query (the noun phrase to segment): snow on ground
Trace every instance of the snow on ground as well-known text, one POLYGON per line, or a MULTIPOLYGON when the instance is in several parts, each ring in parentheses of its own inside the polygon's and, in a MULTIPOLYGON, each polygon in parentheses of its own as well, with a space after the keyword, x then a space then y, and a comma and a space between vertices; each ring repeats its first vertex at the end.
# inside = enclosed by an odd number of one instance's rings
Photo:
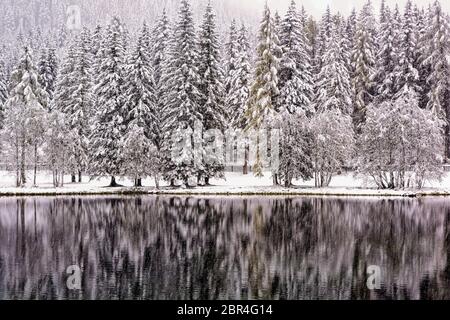
POLYGON ((446 175, 443 181, 430 184, 424 190, 378 190, 368 181, 356 178, 351 173, 335 176, 329 188, 315 188, 313 179, 305 182, 301 181, 295 181, 296 187, 291 188, 277 187, 272 186, 272 181, 270 173, 266 173, 263 178, 257 178, 250 174, 245 176, 240 173, 226 173, 226 180, 213 179, 210 186, 185 189, 179 188, 175 189, 169 188, 162 182, 160 190, 156 190, 154 180, 150 178, 143 181, 145 187, 137 189, 132 187, 132 182, 126 178, 118 178, 118 183, 124 186, 119 188, 108 188, 109 178, 103 178, 90 180, 85 176, 82 183, 70 183, 70 176, 65 176, 65 187, 53 188, 51 174, 40 173, 37 179, 38 187, 32 187, 32 173, 28 174, 29 184, 23 188, 15 188, 15 174, 2 171, 0 175, 0 196, 29 195, 82 195, 111 194, 143 193, 153 194, 222 195, 322 195, 345 196, 403 196, 450 195, 450 174, 446 175))

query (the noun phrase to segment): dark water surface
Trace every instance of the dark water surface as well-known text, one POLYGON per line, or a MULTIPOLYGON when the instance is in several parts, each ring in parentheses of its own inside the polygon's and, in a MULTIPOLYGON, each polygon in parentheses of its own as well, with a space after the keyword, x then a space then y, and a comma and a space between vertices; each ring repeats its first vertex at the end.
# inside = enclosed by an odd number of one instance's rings
POLYGON ((76 197, 72 198, 0 198, 0 299, 450 299, 450 201, 445 199, 412 199, 256 198, 114 197, 76 197), (68 290, 66 268, 76 264, 82 269, 81 290, 68 290), (381 290, 370 291, 366 285, 367 269, 371 265, 381 266, 381 290))

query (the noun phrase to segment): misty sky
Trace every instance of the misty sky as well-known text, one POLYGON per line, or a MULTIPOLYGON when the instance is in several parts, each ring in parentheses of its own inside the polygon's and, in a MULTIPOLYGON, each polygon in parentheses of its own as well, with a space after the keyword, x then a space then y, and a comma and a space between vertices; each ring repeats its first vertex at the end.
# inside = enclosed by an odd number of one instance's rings
MULTIPOLYGON (((307 11, 316 17, 320 17, 329 4, 333 11, 338 11, 347 16, 351 11, 353 7, 360 8, 368 0, 297 0, 296 2, 298 6, 303 5, 307 11)), ((241 6, 251 7, 260 8, 262 7, 266 0, 227 0, 229 1, 233 1, 237 3, 241 6)), ((284 12, 292 0, 267 0, 270 6, 282 12, 284 12)), ((386 0, 386 3, 390 6, 395 6, 397 3, 402 9, 407 1, 408 0, 386 0)), ((414 0, 413 3, 419 6, 427 6, 436 0, 414 0)), ((445 11, 450 12, 450 0, 443 0, 439 2, 445 11)), ((374 8, 378 9, 382 0, 372 0, 374 8)))

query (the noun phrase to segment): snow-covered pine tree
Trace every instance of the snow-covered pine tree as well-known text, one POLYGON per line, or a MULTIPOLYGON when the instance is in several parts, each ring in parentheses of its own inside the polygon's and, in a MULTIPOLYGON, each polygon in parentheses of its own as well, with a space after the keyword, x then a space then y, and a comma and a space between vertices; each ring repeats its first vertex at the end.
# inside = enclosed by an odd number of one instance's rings
MULTIPOLYGON (((41 49, 41 55, 38 64, 39 75, 40 75, 39 79, 41 85, 47 93, 49 98, 50 102, 53 100, 54 93, 56 84, 56 80, 58 72, 58 62, 55 48, 51 48, 48 42, 47 45, 41 49)), ((51 109, 51 103, 48 104, 51 109)))
POLYGON ((375 80, 377 88, 376 91, 377 96, 376 100, 380 102, 392 99, 397 92, 397 79, 395 71, 398 65, 399 55, 399 30, 400 26, 398 18, 400 18, 398 9, 392 14, 389 7, 384 4, 382 7, 380 22, 380 30, 378 43, 380 44, 380 49, 377 55, 376 75, 375 80))
POLYGON ((98 52, 100 51, 103 39, 103 31, 102 26, 98 25, 97 25, 92 33, 92 38, 91 53, 93 58, 97 57, 98 52))
POLYGON ((37 149, 43 133, 41 129, 44 124, 45 114, 45 110, 48 99, 46 92, 40 85, 38 72, 32 56, 32 50, 28 47, 24 47, 18 64, 15 68, 11 75, 9 97, 5 105, 5 118, 3 131, 3 135, 8 146, 11 151, 12 161, 15 167, 16 173, 16 186, 23 186, 26 182, 26 153, 29 146, 33 146, 34 152, 35 176, 36 178, 37 153, 37 149))
POLYGON ((229 92, 229 95, 227 99, 226 111, 229 115, 230 125, 235 129, 244 129, 245 125, 244 120, 245 106, 249 97, 249 89, 251 77, 250 52, 250 47, 248 37, 248 32, 246 26, 242 25, 240 29, 237 33, 236 44, 236 59, 235 70, 232 75, 229 92))
POLYGON ((325 12, 322 17, 319 26, 319 31, 317 37, 317 59, 315 62, 316 72, 319 72, 322 66, 322 58, 326 50, 327 42, 331 35, 332 30, 333 26, 333 18, 331 12, 330 6, 328 5, 325 12))
MULTIPOLYGON (((229 87, 226 99, 226 113, 228 114, 229 126, 233 131, 237 141, 237 136, 245 127, 245 107, 249 97, 249 90, 251 73, 250 56, 250 47, 248 39, 248 33, 245 25, 242 25, 236 36, 236 41, 235 45, 236 57, 234 63, 234 71, 228 75, 229 87)), ((249 149, 248 140, 244 139, 244 158, 243 175, 248 174, 249 149)), ((238 144, 234 144, 233 147, 232 160, 237 159, 238 144)))
POLYGON ((62 60, 61 67, 59 68, 54 96, 54 107, 60 111, 66 114, 73 114, 72 110, 70 109, 73 104, 71 102, 71 92, 72 88, 76 85, 76 78, 74 77, 74 73, 76 57, 75 53, 76 49, 75 50, 76 43, 70 43, 62 60))
POLYGON ((68 107, 65 118, 68 122, 68 128, 73 131, 71 134, 74 139, 70 145, 69 156, 67 160, 68 166, 72 175, 72 182, 75 182, 75 175, 78 175, 78 182, 81 182, 83 172, 87 170, 89 151, 90 121, 96 115, 93 111, 93 103, 94 105, 93 92, 92 45, 90 31, 84 27, 79 36, 75 41, 76 47, 74 54, 74 63, 73 70, 69 77, 73 80, 70 84, 69 92, 68 107))
POLYGON ((356 36, 357 22, 357 13, 356 9, 353 9, 350 14, 347 20, 346 35, 346 36, 348 40, 350 49, 354 48, 354 44, 356 36))
POLYGON ((429 15, 424 12, 426 11, 422 8, 420 9, 415 5, 415 16, 417 21, 418 39, 417 51, 418 57, 418 65, 419 79, 418 83, 420 88, 419 97, 419 104, 421 108, 425 109, 428 103, 428 95, 430 91, 430 87, 427 80, 431 73, 431 66, 423 62, 427 58, 428 52, 428 45, 429 41, 428 37, 429 15))
MULTIPOLYGON (((206 8, 204 15, 203 22, 200 28, 199 41, 199 50, 198 67, 201 79, 199 88, 201 95, 201 112, 203 116, 203 128, 205 131, 212 130, 218 130, 223 133, 226 126, 224 107, 224 97, 223 92, 224 88, 223 81, 223 71, 220 65, 220 53, 219 42, 216 27, 216 19, 210 1, 206 8)), ((207 154, 205 158, 204 169, 200 174, 198 178, 199 182, 202 181, 208 186, 210 178, 217 177, 223 177, 224 173, 224 160, 221 156, 216 159, 212 157, 212 154, 207 154)), ((214 144, 219 137, 209 137, 208 142, 204 137, 205 150, 208 145, 214 144)), ((223 141, 218 142, 223 144, 223 141)))
MULTIPOLYGON (((237 31, 236 22, 233 18, 228 34, 228 40, 225 46, 224 73, 225 104, 224 108, 229 116, 231 111, 232 113, 234 107, 233 102, 234 89, 232 86, 234 80, 237 67, 238 53, 239 55, 237 39, 238 35, 237 31)), ((232 126, 232 122, 229 122, 229 126, 232 126)))
POLYGON ((159 133, 157 113, 155 99, 155 92, 152 65, 149 48, 150 34, 146 24, 144 23, 141 33, 137 41, 136 46, 128 58, 125 70, 126 78, 124 84, 124 110, 126 130, 121 142, 121 152, 124 164, 124 174, 134 179, 134 184, 137 188, 142 186, 142 178, 152 175, 158 172, 158 156, 154 142, 159 133))
POLYGON ((162 152, 164 153, 164 177, 172 186, 177 180, 181 180, 187 187, 191 178, 196 178, 203 168, 201 160, 204 155, 203 145, 197 141, 194 135, 194 126, 203 123, 203 116, 201 112, 201 105, 202 95, 199 90, 199 85, 201 80, 198 68, 198 53, 197 40, 191 7, 189 0, 181 0, 177 21, 175 25, 173 38, 169 51, 169 57, 165 66, 166 77, 162 91, 167 95, 164 99, 163 142, 162 152), (179 150, 174 145, 188 139, 191 148, 179 150))
POLYGON ((307 125, 307 116, 312 114, 313 110, 311 101, 313 97, 313 84, 311 72, 312 68, 304 33, 296 8, 295 2, 292 1, 284 18, 281 23, 280 34, 280 43, 282 54, 279 69, 279 95, 277 99, 277 104, 282 120, 279 126, 281 130, 280 153, 280 161, 278 171, 279 180, 287 187, 291 186, 293 179, 298 178, 308 179, 312 177, 312 166, 308 156, 310 152, 310 138, 306 129, 307 125))
POLYGON ((102 50, 103 59, 102 59, 95 89, 96 101, 96 113, 92 129, 92 133, 90 139, 90 149, 92 153, 90 160, 90 169, 94 175, 106 175, 111 177, 111 181, 110 186, 117 186, 116 180, 116 176, 121 174, 123 160, 120 154, 120 142, 123 135, 124 116, 122 107, 124 101, 123 97, 124 67, 125 52, 123 47, 124 41, 124 29, 119 17, 114 17, 111 22, 105 35, 105 39, 102 50))
POLYGON ((352 82, 354 98, 353 118, 356 130, 359 131, 359 125, 365 121, 365 110, 368 104, 372 101, 375 90, 374 80, 375 68, 375 55, 376 51, 375 38, 375 33, 374 29, 377 24, 373 15, 371 4, 369 0, 364 6, 358 17, 353 50, 352 54, 353 70, 352 82))
POLYGON ((321 112, 337 109, 344 115, 352 115, 352 108, 350 75, 346 66, 345 45, 343 45, 345 38, 338 32, 338 25, 334 24, 331 31, 330 36, 327 40, 326 45, 326 50, 322 58, 322 67, 318 77, 316 97, 315 101, 316 111, 321 112))
MULTIPOLYGON (((278 73, 279 61, 277 57, 281 55, 281 50, 279 46, 279 41, 276 33, 273 19, 269 8, 266 4, 260 26, 258 39, 257 56, 253 83, 250 89, 249 98, 246 109, 245 115, 247 124, 245 129, 249 130, 253 129, 257 131, 270 128, 277 115, 276 106, 276 99, 279 93, 278 86, 278 73)), ((259 177, 263 177, 263 165, 261 155, 259 133, 256 144, 256 154, 253 169, 255 176, 259 177)))
MULTIPOLYGON (((106 40, 104 35, 109 27, 110 26, 106 26, 105 31, 101 25, 97 25, 94 30, 92 36, 92 77, 94 87, 97 82, 97 78, 100 73, 101 67, 102 62, 104 58, 104 49, 106 46, 105 42, 106 40)), ((95 114, 96 112, 96 108, 98 105, 97 101, 97 96, 93 93, 93 106, 92 113, 95 114)), ((96 117, 91 117, 91 121, 92 120, 96 117)))
MULTIPOLYGON (((74 113, 77 111, 72 109, 75 104, 72 96, 72 92, 77 85, 77 79, 75 76, 76 54, 76 43, 72 41, 69 45, 67 49, 58 72, 54 96, 54 100, 52 102, 52 106, 51 111, 57 110, 67 116, 67 118, 71 118, 74 113)), ((75 182, 75 171, 72 174, 72 182, 75 182)), ((52 122, 55 119, 51 119, 52 122)))
MULTIPOLYGON (((8 97, 8 82, 6 70, 3 58, 4 57, 0 55, 0 130, 1 130, 3 126, 4 112, 4 105, 8 97)), ((2 53, 1 50, 0 53, 2 53)))
POLYGON ((427 56, 423 62, 426 65, 430 67, 430 74, 427 80, 430 87, 430 91, 428 95, 428 103, 427 108, 431 110, 436 114, 446 120, 445 141, 445 156, 450 159, 450 130, 449 126, 450 120, 450 67, 448 57, 450 53, 450 33, 448 16, 443 11, 439 2, 437 0, 432 6, 430 18, 431 18, 428 28, 427 37, 429 39, 427 56))
POLYGON ((168 58, 169 42, 171 38, 171 30, 169 21, 167 15, 166 10, 163 11, 151 33, 150 43, 151 47, 150 52, 151 66, 153 70, 153 75, 155 95, 155 105, 158 124, 157 126, 158 130, 158 134, 155 138, 154 143, 157 149, 160 150, 162 141, 161 133, 162 127, 164 104, 164 100, 166 96, 164 89, 165 73, 166 75, 164 63, 168 63, 168 58))
POLYGON ((280 61, 278 75, 279 81, 278 85, 279 89, 279 95, 277 98, 277 106, 280 110, 285 110, 290 113, 294 113, 296 109, 302 110, 306 113, 311 113, 313 110, 311 106, 311 102, 313 98, 313 80, 311 72, 312 68, 310 58, 308 54, 306 40, 298 15, 295 3, 293 0, 284 18, 281 23, 281 31, 279 36, 282 53, 282 57, 280 61))
POLYGON ((409 0, 406 5, 404 12, 400 34, 399 51, 399 58, 397 62, 395 71, 397 80, 396 86, 397 96, 412 89, 417 92, 421 92, 418 86, 419 78, 418 64, 419 60, 417 49, 417 38, 418 34, 417 27, 417 22, 414 15, 412 2, 409 0))

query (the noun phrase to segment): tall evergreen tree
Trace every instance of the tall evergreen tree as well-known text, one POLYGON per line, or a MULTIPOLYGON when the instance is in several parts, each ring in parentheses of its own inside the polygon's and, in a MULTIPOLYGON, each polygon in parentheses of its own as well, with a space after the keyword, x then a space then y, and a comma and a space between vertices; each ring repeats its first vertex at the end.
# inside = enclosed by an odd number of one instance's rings
POLYGON ((345 46, 342 45, 346 38, 339 34, 338 25, 335 24, 332 29, 330 36, 327 42, 327 48, 324 54, 323 59, 322 67, 318 77, 317 89, 317 95, 315 103, 318 112, 323 112, 329 110, 338 110, 345 115, 352 115, 352 109, 351 90, 350 75, 346 65, 345 46))
POLYGON ((10 93, 5 105, 5 120, 3 130, 12 153, 13 162, 16 169, 16 186, 22 186, 27 182, 26 175, 27 148, 31 146, 34 150, 35 177, 36 179, 36 171, 38 142, 42 142, 43 134, 43 125, 45 114, 45 108, 47 108, 48 97, 45 91, 40 85, 38 71, 36 65, 33 60, 32 51, 29 47, 24 47, 23 51, 18 64, 12 73, 10 80, 10 93))
POLYGON ((428 66, 430 70, 430 74, 427 80, 431 90, 428 94, 428 108, 441 117, 446 120, 445 145, 445 156, 450 159, 450 130, 449 126, 450 120, 450 68, 448 58, 450 51, 450 33, 448 17, 443 11, 438 0, 433 5, 431 10, 430 21, 427 34, 429 40, 427 56, 423 63, 428 66))
POLYGON ((170 56, 166 68, 167 79, 164 83, 163 91, 166 92, 163 125, 163 145, 165 174, 164 178, 172 184, 177 180, 181 180, 187 186, 191 178, 197 178, 204 168, 201 160, 204 155, 203 145, 195 134, 195 126, 204 122, 201 105, 203 97, 199 89, 201 79, 198 68, 198 55, 197 40, 190 3, 188 0, 182 0, 180 6, 177 22, 174 29, 174 36, 169 51, 170 56), (175 148, 175 143, 182 143, 185 139, 191 147, 187 148, 175 148))
MULTIPOLYGON (((4 111, 4 105, 8 97, 8 96, 7 73, 6 73, 4 61, 2 56, 0 55, 0 129, 1 131, 3 125, 4 111)), ((1 50, 0 53, 1 54, 1 50)))
POLYGON ((229 95, 227 99, 227 106, 226 111, 229 115, 231 126, 235 129, 244 129, 245 125, 244 116, 246 103, 248 102, 251 76, 250 53, 250 47, 248 37, 248 32, 246 27, 243 24, 237 34, 236 45, 236 61, 235 70, 231 76, 229 95))
MULTIPOLYGON (((41 85, 47 93, 51 102, 53 99, 56 84, 56 80, 58 71, 58 63, 56 53, 56 48, 44 47, 41 51, 41 56, 38 65, 40 83, 41 85)), ((50 103, 48 107, 51 107, 50 103)))
POLYGON ((159 133, 157 113, 155 99, 155 93, 152 64, 148 49, 150 36, 147 26, 144 24, 142 31, 137 41, 136 47, 130 55, 127 62, 126 71, 126 79, 124 87, 125 102, 124 109, 126 132, 122 139, 122 154, 124 158, 125 166, 125 173, 135 179, 135 186, 142 187, 142 178, 152 173, 145 169, 153 167, 151 162, 154 145, 154 142, 159 133))
MULTIPOLYGON (((226 43, 225 50, 224 73, 225 78, 224 80, 225 100, 225 104, 224 108, 228 114, 233 111, 233 98, 234 92, 233 83, 235 76, 237 67, 238 59, 238 45, 237 40, 238 34, 237 32, 236 21, 233 19, 229 29, 228 38, 228 42, 226 43)), ((229 124, 231 127, 232 123, 229 124)))
MULTIPOLYGON (((258 130, 271 127, 273 122, 277 115, 276 106, 276 99, 279 93, 278 86, 279 81, 278 76, 279 60, 277 57, 281 55, 281 51, 278 38, 275 32, 275 25, 269 8, 266 3, 262 21, 260 25, 257 52, 257 57, 255 69, 254 80, 249 93, 249 100, 245 114, 247 121, 247 129, 254 129, 258 130)), ((259 134, 256 145, 256 161, 253 167, 254 174, 259 177, 263 176, 263 165, 261 157, 259 134)))
POLYGON ((292 114, 296 108, 300 109, 308 113, 312 112, 311 103, 313 96, 313 81, 311 72, 312 68, 310 58, 308 54, 306 40, 298 15, 295 3, 293 0, 281 24, 280 43, 282 52, 282 56, 279 67, 279 95, 277 99, 277 106, 279 110, 286 110, 292 114))
POLYGON ((69 159, 72 175, 72 181, 75 182, 74 175, 78 173, 78 182, 81 182, 83 172, 87 170, 89 155, 90 120, 95 117, 93 91, 93 64, 91 35, 88 29, 84 28, 75 42, 76 43, 74 67, 71 75, 73 80, 72 86, 70 90, 69 106, 66 118, 68 122, 68 126, 76 140, 71 143, 72 148, 69 153, 69 159))
POLYGON ((379 37, 380 50, 377 55, 376 76, 375 80, 377 87, 377 100, 380 102, 392 99, 396 93, 397 85, 396 69, 398 65, 399 53, 399 49, 399 13, 397 8, 393 15, 388 6, 384 4, 381 14, 381 21, 379 37))
MULTIPOLYGON (((223 83, 223 71, 220 65, 219 39, 216 30, 215 16, 210 1, 206 9, 201 27, 199 38, 199 57, 198 61, 201 80, 199 88, 201 93, 201 112, 203 116, 203 130, 209 130, 215 129, 219 130, 223 133, 226 125, 224 108, 223 83)), ((214 159, 209 155, 205 155, 210 158, 204 164, 204 170, 198 180, 204 179, 205 184, 209 184, 210 177, 223 177, 224 166, 224 162, 222 158, 214 159)), ((218 139, 218 137, 208 139, 211 141, 204 141, 205 144, 214 143, 210 140, 218 139)))
POLYGON ((300 177, 305 179, 311 177, 311 161, 308 161, 309 146, 310 140, 306 130, 307 116, 313 113, 312 103, 313 93, 312 67, 304 30, 294 1, 292 1, 281 24, 279 39, 282 52, 279 68, 279 95, 277 99, 277 108, 281 115, 282 120, 279 126, 281 130, 281 136, 279 150, 279 157, 278 176, 280 180, 287 187, 291 186, 292 180, 300 177))
POLYGON ((354 107, 353 116, 355 127, 358 131, 361 123, 365 122, 365 111, 368 104, 372 101, 374 93, 375 56, 376 51, 374 26, 376 25, 372 10, 371 2, 369 1, 363 8, 359 15, 357 25, 355 36, 354 46, 352 54, 353 68, 354 71, 352 80, 354 99, 354 107))
POLYGON ((398 95, 402 95, 405 92, 407 92, 411 89, 418 93, 421 89, 418 87, 419 77, 418 67, 419 57, 417 53, 417 38, 418 34, 417 27, 417 22, 414 15, 413 6, 411 1, 408 1, 405 8, 400 35, 400 41, 399 46, 400 50, 398 62, 396 65, 397 83, 397 91, 398 95))
POLYGON ((105 36, 102 59, 95 89, 96 101, 96 113, 90 143, 90 149, 92 152, 90 164, 92 172, 97 175, 106 175, 111 176, 111 181, 110 186, 116 186, 116 176, 121 173, 122 161, 120 154, 120 141, 123 135, 124 118, 123 107, 124 59, 125 59, 124 42, 124 29, 119 17, 114 17, 109 26, 105 36))

